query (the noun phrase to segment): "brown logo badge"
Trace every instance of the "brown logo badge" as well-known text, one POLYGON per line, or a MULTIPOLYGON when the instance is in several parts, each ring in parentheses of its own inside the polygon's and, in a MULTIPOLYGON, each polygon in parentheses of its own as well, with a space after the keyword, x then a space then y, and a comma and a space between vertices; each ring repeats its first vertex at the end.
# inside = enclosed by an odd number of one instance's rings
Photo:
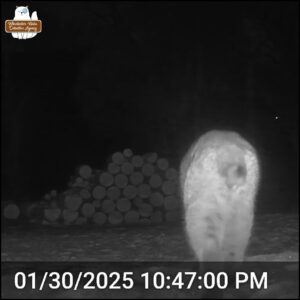
POLYGON ((13 38, 22 39, 29 39, 34 37, 39 33, 42 31, 42 24, 41 20, 38 20, 37 12, 35 11, 31 14, 31 18, 29 11, 28 6, 17 6, 15 10, 15 15, 13 20, 6 20, 5 23, 5 31, 12 34, 13 38))

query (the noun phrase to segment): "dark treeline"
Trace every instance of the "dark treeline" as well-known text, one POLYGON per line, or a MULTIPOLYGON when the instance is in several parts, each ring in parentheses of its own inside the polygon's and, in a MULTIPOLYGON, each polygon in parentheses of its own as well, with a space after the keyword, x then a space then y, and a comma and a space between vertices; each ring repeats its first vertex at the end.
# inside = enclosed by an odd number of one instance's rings
MULTIPOLYGON (((177 167, 184 153, 194 139, 205 131, 214 128, 236 130, 246 137, 258 149, 263 169, 260 210, 268 210, 271 206, 276 210, 292 211, 298 204, 298 66, 298 3, 286 1, 278 2, 147 2, 143 3, 127 2, 40 2, 36 1, 27 3, 31 12, 36 10, 43 23, 43 30, 35 39, 24 41, 15 40, 5 32, 1 32, 2 50, 1 59, 2 87, 2 197, 29 198, 36 199, 52 188, 63 189, 78 163, 86 163, 99 168, 105 166, 107 156, 113 152, 129 147, 140 153, 155 151, 168 158, 177 167)), ((1 3, 3 20, 13 18, 16 2, 1 3)))

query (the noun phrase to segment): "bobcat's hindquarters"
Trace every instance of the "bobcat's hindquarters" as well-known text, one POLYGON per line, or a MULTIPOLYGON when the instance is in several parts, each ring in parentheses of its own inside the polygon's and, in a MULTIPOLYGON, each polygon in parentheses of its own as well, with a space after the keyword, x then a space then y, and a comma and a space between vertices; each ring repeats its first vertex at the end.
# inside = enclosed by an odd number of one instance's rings
POLYGON ((253 220, 254 206, 259 174, 258 161, 253 147, 237 134, 233 132, 211 131, 201 137, 190 149, 182 161, 180 175, 182 194, 185 210, 186 231, 191 245, 199 261, 243 261, 245 251, 250 237, 253 220))

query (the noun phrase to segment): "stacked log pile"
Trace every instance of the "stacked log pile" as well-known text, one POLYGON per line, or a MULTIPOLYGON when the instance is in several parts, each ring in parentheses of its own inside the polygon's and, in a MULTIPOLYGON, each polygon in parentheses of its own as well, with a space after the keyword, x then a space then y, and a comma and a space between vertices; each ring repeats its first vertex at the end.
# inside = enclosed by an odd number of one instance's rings
MULTIPOLYGON (((115 152, 109 159, 106 170, 93 169, 88 165, 82 165, 78 167, 68 183, 68 188, 59 194, 54 190, 46 194, 41 202, 30 205, 27 209, 27 215, 33 222, 40 221, 44 224, 75 224, 80 225, 89 223, 102 226, 111 225, 121 225, 159 223, 164 221, 172 222, 180 219, 179 183, 177 170, 169 166, 168 160, 160 157, 155 153, 148 153, 144 155, 135 155, 131 149, 126 149, 122 152, 115 152)), ((10 204, 4 209, 4 217, 9 219, 17 218, 18 205, 10 204)))

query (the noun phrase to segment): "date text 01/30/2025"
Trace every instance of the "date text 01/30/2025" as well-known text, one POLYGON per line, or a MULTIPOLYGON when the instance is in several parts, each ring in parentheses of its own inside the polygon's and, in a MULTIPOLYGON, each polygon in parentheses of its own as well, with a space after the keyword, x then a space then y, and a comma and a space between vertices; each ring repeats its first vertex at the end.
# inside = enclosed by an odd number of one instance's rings
POLYGON ((111 290, 122 289, 129 290, 135 287, 135 278, 140 277, 139 284, 143 283, 144 289, 153 289, 157 290, 166 289, 208 289, 218 289, 222 290, 226 289, 230 286, 234 286, 237 290, 244 287, 247 287, 253 290, 268 289, 268 273, 264 272, 257 274, 254 272, 236 272, 233 278, 225 272, 207 272, 203 273, 193 272, 180 272, 170 275, 163 272, 146 272, 139 275, 132 272, 96 272, 81 272, 74 274, 71 272, 44 272, 42 279, 34 272, 26 274, 25 272, 17 272, 14 277, 14 284, 16 289, 21 290, 29 286, 33 289, 37 289, 41 291, 45 288, 56 289, 60 288, 69 290, 88 289, 111 290), (229 278, 232 278, 232 283, 229 278))

